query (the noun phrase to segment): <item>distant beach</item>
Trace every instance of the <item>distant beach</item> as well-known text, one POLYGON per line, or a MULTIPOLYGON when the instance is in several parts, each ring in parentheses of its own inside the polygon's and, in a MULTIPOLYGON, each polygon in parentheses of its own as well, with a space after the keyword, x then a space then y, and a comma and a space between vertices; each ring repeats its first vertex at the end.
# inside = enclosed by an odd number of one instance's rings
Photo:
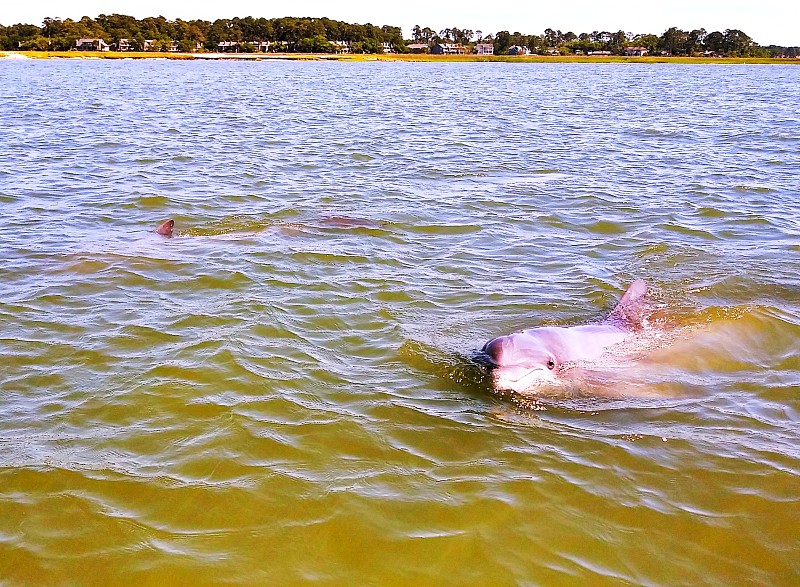
POLYGON ((475 54, 459 55, 407 54, 338 54, 316 53, 199 53, 121 52, 37 51, 0 52, 0 58, 13 59, 106 59, 110 60, 133 59, 204 60, 227 60, 248 61, 281 60, 304 61, 311 60, 353 62, 376 61, 387 62, 459 62, 550 63, 639 63, 724 64, 800 64, 800 58, 715 57, 633 56, 599 55, 565 55, 553 56, 531 55, 518 56, 506 55, 479 55, 475 54))

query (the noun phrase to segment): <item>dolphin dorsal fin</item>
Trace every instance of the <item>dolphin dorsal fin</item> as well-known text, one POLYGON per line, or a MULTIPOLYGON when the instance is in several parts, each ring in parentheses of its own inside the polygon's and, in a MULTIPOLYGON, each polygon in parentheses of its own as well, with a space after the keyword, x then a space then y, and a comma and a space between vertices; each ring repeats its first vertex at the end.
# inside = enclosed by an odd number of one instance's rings
POLYGON ((173 232, 174 224, 174 220, 170 219, 164 222, 158 226, 155 230, 156 233, 165 236, 172 236, 173 232))
POLYGON ((642 328, 647 308, 645 303, 648 290, 648 286, 644 280, 638 279, 631 284, 614 309, 609 316, 609 320, 617 323, 629 330, 637 330, 642 328))
POLYGON ((618 305, 626 305, 635 302, 647 294, 648 288, 644 280, 638 279, 632 283, 619 301, 618 305))

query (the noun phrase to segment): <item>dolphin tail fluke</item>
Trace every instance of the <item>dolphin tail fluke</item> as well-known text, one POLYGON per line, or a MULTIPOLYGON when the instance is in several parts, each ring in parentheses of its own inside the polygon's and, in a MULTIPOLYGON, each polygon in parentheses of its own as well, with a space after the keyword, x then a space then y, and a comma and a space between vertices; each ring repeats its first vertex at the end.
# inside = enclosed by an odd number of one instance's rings
POLYGON ((169 219, 158 226, 155 231, 158 234, 165 236, 172 236, 173 232, 174 224, 174 220, 169 219))
POLYGON ((610 321, 618 323, 629 330, 640 330, 644 325, 644 321, 648 313, 647 298, 648 287, 644 280, 638 279, 631 284, 614 309, 609 317, 610 321))

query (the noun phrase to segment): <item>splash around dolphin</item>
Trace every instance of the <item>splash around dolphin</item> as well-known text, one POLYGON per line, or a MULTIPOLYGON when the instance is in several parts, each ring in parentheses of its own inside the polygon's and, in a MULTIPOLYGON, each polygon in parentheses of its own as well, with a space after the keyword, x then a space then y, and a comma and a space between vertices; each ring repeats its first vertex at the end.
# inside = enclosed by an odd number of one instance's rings
POLYGON ((566 327, 549 326, 528 329, 492 339, 485 344, 482 350, 492 371, 492 379, 496 390, 523 393, 534 391, 539 387, 558 385, 576 365, 597 362, 613 347, 626 341, 637 331, 642 329, 648 288, 642 279, 632 283, 616 307, 604 321, 594 324, 566 327))

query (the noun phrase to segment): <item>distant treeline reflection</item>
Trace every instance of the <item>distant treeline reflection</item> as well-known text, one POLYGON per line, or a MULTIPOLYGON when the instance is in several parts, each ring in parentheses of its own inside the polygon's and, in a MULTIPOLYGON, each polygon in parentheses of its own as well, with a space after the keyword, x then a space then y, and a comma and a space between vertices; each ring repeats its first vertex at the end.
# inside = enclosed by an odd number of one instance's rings
POLYGON ((0 49, 17 50, 67 51, 71 50, 187 52, 203 51, 352 53, 419 52, 518 54, 649 54, 684 56, 715 55, 731 57, 800 57, 800 47, 761 46, 740 29, 708 32, 704 29, 686 31, 673 27, 660 35, 602 31, 579 34, 546 28, 542 34, 532 35, 506 31, 485 34, 479 30, 448 28, 438 32, 428 27, 413 26, 411 38, 405 40, 400 27, 353 24, 326 18, 238 18, 210 21, 177 19, 172 21, 160 16, 141 19, 113 13, 92 18, 85 16, 78 21, 46 17, 41 26, 29 24, 0 25, 0 49))

